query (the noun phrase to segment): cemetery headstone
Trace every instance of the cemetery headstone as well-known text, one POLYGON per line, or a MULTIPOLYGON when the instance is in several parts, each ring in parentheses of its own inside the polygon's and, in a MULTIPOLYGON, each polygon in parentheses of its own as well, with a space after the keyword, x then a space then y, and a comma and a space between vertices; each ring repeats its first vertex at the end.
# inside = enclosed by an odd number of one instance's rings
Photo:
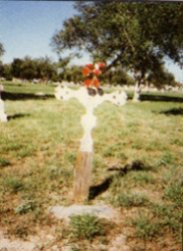
POLYGON ((1 86, 0 84, 0 122, 7 122, 7 115, 5 114, 4 103, 4 102, 1 98, 1 94, 4 89, 2 84, 1 86))

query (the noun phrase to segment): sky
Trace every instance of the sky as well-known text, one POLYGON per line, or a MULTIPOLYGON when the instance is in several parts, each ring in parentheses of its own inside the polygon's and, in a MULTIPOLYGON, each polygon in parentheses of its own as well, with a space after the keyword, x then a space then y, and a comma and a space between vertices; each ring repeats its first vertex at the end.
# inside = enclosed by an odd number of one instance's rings
MULTIPOLYGON (((13 58, 22 58, 28 55, 34 58, 49 56, 54 60, 58 60, 57 55, 53 50, 53 49, 50 45, 51 39, 55 33, 57 31, 61 29, 64 21, 75 14, 76 14, 76 10, 73 7, 73 2, 69 1, 27 1, 0 1, 0 40, 4 47, 6 52, 2 58, 4 63, 8 63, 12 62, 13 58)), ((85 61, 89 58, 85 55, 83 59, 85 61)))
MULTIPOLYGON (((22 58, 26 56, 30 56, 33 58, 43 57, 48 56, 54 60, 58 60, 57 55, 53 50, 53 49, 50 45, 51 39, 56 32, 61 29, 64 21, 78 12, 72 7, 74 2, 70 1, 4 1, 0 0, 0 41, 3 45, 6 51, 2 59, 4 63, 8 63, 12 62, 14 58, 22 58)), ((174 74, 177 81, 183 82, 183 71, 179 67, 169 60, 166 60, 166 68, 174 74)), ((82 65, 87 63, 91 60, 88 55, 84 54, 82 58, 73 60, 73 63, 82 65)))

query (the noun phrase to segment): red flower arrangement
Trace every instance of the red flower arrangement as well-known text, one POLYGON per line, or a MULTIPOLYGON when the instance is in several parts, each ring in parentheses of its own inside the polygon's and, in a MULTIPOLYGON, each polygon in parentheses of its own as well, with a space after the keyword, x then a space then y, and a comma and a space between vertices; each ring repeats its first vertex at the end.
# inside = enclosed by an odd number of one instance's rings
POLYGON ((88 64, 82 69, 82 73, 85 78, 86 78, 84 82, 84 84, 87 88, 92 87, 92 86, 97 88, 97 90, 100 86, 100 82, 98 78, 99 75, 101 75, 102 71, 106 66, 106 64, 102 62, 97 62, 99 63, 92 64, 88 64))

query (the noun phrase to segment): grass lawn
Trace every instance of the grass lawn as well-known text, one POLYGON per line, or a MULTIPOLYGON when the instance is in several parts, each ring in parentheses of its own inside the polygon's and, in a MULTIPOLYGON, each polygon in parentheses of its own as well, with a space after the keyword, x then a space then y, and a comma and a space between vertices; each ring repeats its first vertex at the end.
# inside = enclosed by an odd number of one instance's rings
MULTIPOLYGON (((181 250, 182 205, 183 185, 182 165, 183 149, 183 102, 171 102, 170 95, 168 100, 143 101, 135 104, 130 101, 123 107, 117 107, 109 103, 105 103, 96 110, 98 121, 97 126, 93 132, 95 153, 94 157, 93 178, 93 185, 98 187, 108 181, 108 185, 105 190, 97 192, 91 189, 91 197, 87 203, 92 204, 103 202, 111 205, 120 211, 121 217, 118 223, 111 227, 109 221, 95 226, 92 219, 88 218, 89 223, 84 225, 77 225, 77 218, 72 223, 79 228, 86 227, 84 238, 77 234, 72 235, 72 227, 66 228, 61 221, 55 220, 48 211, 49 206, 70 204, 70 194, 72 190, 73 172, 82 132, 80 118, 85 109, 75 100, 65 102, 56 100, 53 95, 54 89, 51 85, 21 84, 17 85, 9 83, 4 84, 6 95, 5 108, 9 118, 8 123, 0 123, 0 228, 8 234, 8 236, 25 239, 32 235, 38 234, 43 230, 47 233, 54 233, 56 244, 61 246, 64 241, 73 244, 73 250, 87 251, 92 242, 98 245, 109 242, 112 237, 121 233, 127 236, 127 242, 132 251, 174 251, 181 250), (38 92, 43 92, 49 95, 44 97, 33 95, 38 92), (90 223, 92 227, 91 237, 89 229, 90 223)), ((46 251, 52 250, 43 246, 46 251)), ((179 93, 178 98, 183 98, 179 93)))

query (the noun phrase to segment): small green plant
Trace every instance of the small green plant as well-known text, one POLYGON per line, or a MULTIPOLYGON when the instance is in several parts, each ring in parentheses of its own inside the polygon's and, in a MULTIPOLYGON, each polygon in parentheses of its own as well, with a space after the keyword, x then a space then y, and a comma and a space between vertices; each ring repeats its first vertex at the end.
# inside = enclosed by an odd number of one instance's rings
POLYGON ((179 146, 183 146, 183 140, 179 138, 175 139, 173 139, 172 143, 178 145, 179 146))
POLYGON ((133 178, 134 181, 138 183, 143 184, 154 183, 155 181, 151 174, 143 171, 141 171, 137 173, 138 172, 136 172, 133 178))
POLYGON ((143 148, 142 142, 141 141, 137 141, 133 143, 132 146, 133 149, 138 149, 138 150, 143 148))
POLYGON ((183 206, 183 187, 179 181, 177 181, 175 182, 170 184, 166 189, 164 194, 166 199, 170 199, 171 201, 175 202, 177 206, 183 206))
POLYGON ((130 194, 122 193, 114 197, 114 199, 112 199, 112 204, 118 207, 132 207, 143 206, 147 204, 148 202, 148 200, 146 196, 142 195, 134 194, 130 194))
POLYGON ((66 160, 67 160, 71 163, 75 163, 76 159, 76 153, 72 152, 67 152, 65 155, 66 160))
POLYGON ((166 204, 156 204, 158 205, 153 205, 152 209, 152 213, 153 211, 155 217, 157 217, 157 219, 161 219, 159 221, 162 227, 166 227, 168 226, 171 231, 178 237, 181 232, 181 228, 182 214, 182 210, 178 210, 176 207, 176 205, 166 204))
POLYGON ((27 237, 28 233, 28 228, 24 226, 20 225, 21 226, 17 226, 17 228, 15 230, 14 234, 18 237, 23 239, 27 237))
POLYGON ((152 222, 152 219, 146 215, 139 215, 137 218, 132 221, 132 222, 136 229, 136 235, 138 238, 149 239, 153 238, 155 235, 159 233, 160 227, 160 225, 161 224, 152 222))
POLYGON ((86 214, 84 215, 72 216, 71 219, 71 231, 74 237, 78 238, 79 239, 86 239, 90 240, 94 238, 95 236, 104 235, 104 228, 102 223, 97 217, 93 215, 86 214))
POLYGON ((105 150, 104 148, 103 156, 106 157, 113 157, 117 155, 118 155, 122 148, 122 145, 120 143, 116 143, 118 144, 115 144, 111 146, 108 146, 105 150))
POLYGON ((59 181, 64 180, 65 180, 65 181, 70 179, 72 174, 72 172, 73 171, 69 170, 69 168, 54 166, 49 166, 46 171, 50 180, 54 180, 59 178, 61 180, 59 181))
POLYGON ((0 167, 5 167, 11 164, 10 161, 4 158, 1 158, 0 156, 0 167))
POLYGON ((16 193, 22 190, 23 190, 24 186, 24 184, 20 178, 12 176, 8 176, 4 181, 4 186, 6 191, 7 187, 12 193, 16 193))
POLYGON ((2 150, 6 153, 10 151, 14 151, 15 152, 20 150, 23 146, 23 145, 17 142, 16 143, 12 141, 7 141, 5 145, 4 145, 2 150))
POLYGON ((37 206, 35 201, 31 200, 27 201, 24 202, 16 208, 15 209, 15 213, 20 214, 25 214, 31 211, 34 211, 35 210, 37 206))
POLYGON ((34 150, 31 146, 27 147, 28 146, 23 146, 19 152, 18 151, 17 156, 20 158, 24 158, 30 156, 32 156, 34 152, 34 150))
POLYGON ((172 164, 173 164, 175 160, 175 156, 173 156, 170 152, 166 151, 168 152, 165 152, 161 159, 161 164, 167 166, 165 165, 172 164))
POLYGON ((96 155, 93 161, 93 166, 97 169, 98 168, 103 169, 101 168, 105 168, 105 163, 104 163, 102 158, 98 155, 96 153, 96 155))

